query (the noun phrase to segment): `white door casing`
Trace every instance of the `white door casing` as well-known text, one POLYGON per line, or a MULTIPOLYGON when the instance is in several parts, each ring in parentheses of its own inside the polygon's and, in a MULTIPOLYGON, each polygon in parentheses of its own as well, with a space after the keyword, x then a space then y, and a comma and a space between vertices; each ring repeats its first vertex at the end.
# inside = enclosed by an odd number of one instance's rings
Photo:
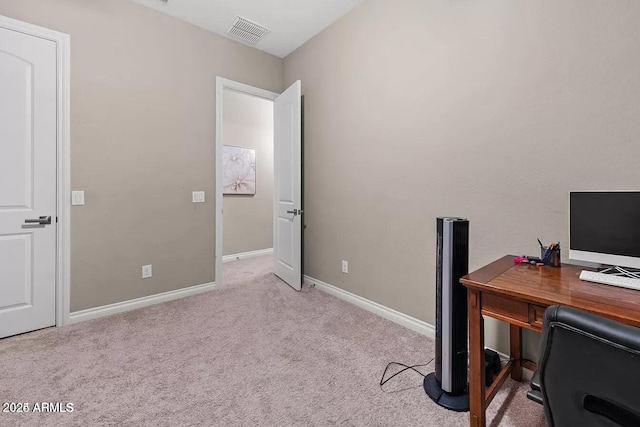
POLYGON ((302 281, 301 272, 301 252, 302 224, 301 197, 302 193, 301 182, 301 82, 297 81, 275 99, 274 106, 274 212, 273 219, 274 273, 296 290, 301 290, 302 281))
POLYGON ((69 36, 61 33, 0 16, 0 338, 44 327, 64 324, 69 316, 69 233, 69 36), (25 223, 25 220, 37 220, 41 217, 51 217, 51 224, 25 223))

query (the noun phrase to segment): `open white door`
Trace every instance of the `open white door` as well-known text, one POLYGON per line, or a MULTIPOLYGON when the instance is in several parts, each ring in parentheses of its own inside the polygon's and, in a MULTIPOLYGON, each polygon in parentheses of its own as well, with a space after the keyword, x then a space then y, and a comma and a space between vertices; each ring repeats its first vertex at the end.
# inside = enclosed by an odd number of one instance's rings
POLYGON ((49 326, 55 325, 56 281, 56 196, 57 180, 56 161, 57 127, 57 51, 55 42, 0 26, 0 338, 49 326))
POLYGON ((301 203, 302 199, 301 166, 301 82, 297 81, 275 99, 274 106, 274 209, 273 222, 274 270, 275 274, 295 289, 300 291, 302 282, 301 271, 301 244, 302 232, 301 203))

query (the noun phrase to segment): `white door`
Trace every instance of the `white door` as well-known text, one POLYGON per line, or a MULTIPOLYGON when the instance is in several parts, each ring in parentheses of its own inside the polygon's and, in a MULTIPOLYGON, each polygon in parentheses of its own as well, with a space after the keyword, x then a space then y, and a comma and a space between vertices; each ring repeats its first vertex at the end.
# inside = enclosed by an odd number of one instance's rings
POLYGON ((301 82, 297 81, 274 100, 274 229, 273 233, 274 255, 274 273, 295 289, 300 291, 302 282, 301 271, 301 240, 302 234, 301 185, 301 82))
POLYGON ((53 325, 55 324, 56 258, 56 182, 57 120, 57 54, 55 42, 0 27, 0 338, 53 325))

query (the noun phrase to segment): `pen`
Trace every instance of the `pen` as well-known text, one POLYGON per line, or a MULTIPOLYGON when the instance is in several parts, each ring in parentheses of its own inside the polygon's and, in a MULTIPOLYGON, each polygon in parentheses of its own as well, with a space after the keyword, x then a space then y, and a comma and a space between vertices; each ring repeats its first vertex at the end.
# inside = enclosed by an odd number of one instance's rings
POLYGON ((551 255, 551 251, 552 252, 555 245, 556 244, 552 242, 547 248, 543 256, 543 261, 546 265, 547 264, 551 255))
POLYGON ((537 240, 541 248, 543 247, 543 245, 540 240, 539 237, 537 240))

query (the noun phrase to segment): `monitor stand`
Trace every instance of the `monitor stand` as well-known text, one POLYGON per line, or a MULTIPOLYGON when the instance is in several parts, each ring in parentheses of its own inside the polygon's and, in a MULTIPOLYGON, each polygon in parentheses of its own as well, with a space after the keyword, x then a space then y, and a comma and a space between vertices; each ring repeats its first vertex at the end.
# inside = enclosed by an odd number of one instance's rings
POLYGON ((603 270, 599 271, 599 273, 604 274, 608 274, 626 277, 637 279, 640 279, 640 270, 634 269, 618 266, 612 266, 603 270))

